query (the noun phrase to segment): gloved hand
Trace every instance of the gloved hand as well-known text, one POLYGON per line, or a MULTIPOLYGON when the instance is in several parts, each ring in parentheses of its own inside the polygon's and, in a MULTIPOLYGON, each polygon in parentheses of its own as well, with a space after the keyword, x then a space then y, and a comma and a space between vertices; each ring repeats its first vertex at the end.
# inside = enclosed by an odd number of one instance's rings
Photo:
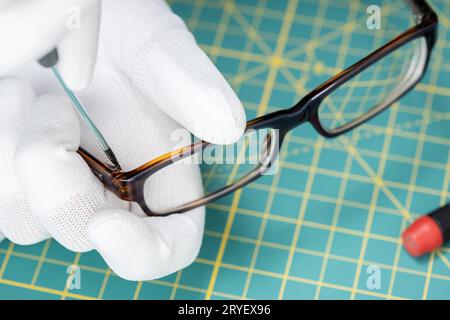
MULTIPOLYGON (((0 231, 13 242, 20 244, 32 244, 52 237, 70 250, 81 252, 96 249, 118 276, 132 280, 147 280, 164 276, 190 264, 198 253, 203 232, 204 208, 199 208, 184 214, 165 217, 145 217, 137 205, 123 202, 105 190, 76 152, 80 144, 98 158, 107 161, 92 135, 79 120, 68 98, 60 94, 46 94, 58 90, 58 85, 50 72, 33 64, 11 73, 30 82, 9 78, 0 80, 0 162, 3 172, 0 182, 0 231)), ((232 143, 240 137, 245 127, 245 116, 241 103, 224 79, 197 45, 181 20, 161 0, 108 0, 103 3, 98 62, 93 80, 89 87, 78 94, 91 116, 110 144, 124 170, 131 170, 162 154, 172 150, 179 143, 171 137, 175 130, 184 127, 200 138, 216 143, 232 143)), ((149 197, 156 203, 171 203, 180 193, 201 194, 202 189, 198 166, 183 164, 164 171, 165 176, 149 197)))

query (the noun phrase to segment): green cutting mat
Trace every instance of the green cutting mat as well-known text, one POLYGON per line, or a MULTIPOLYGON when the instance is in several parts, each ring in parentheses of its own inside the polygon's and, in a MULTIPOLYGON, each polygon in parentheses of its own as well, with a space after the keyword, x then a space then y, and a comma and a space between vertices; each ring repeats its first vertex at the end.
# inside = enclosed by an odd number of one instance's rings
MULTIPOLYGON (((125 281, 113 275, 96 252, 79 255, 66 250, 51 240, 32 246, 18 246, 5 241, 0 244, 0 298, 204 299, 261 299, 351 299, 429 299, 450 298, 450 247, 415 260, 402 249, 399 235, 411 219, 449 201, 450 167, 450 37, 449 30, 450 4, 445 0, 436 0, 431 3, 440 17, 440 37, 427 75, 417 88, 388 111, 356 131, 336 140, 324 140, 307 124, 290 135, 283 146, 280 172, 274 176, 267 176, 239 192, 209 206, 202 249, 198 259, 190 267, 160 280, 140 283, 125 281), (77 264, 81 269, 81 289, 65 290, 68 265, 77 264), (366 283, 372 266, 378 266, 380 273, 380 289, 370 289, 366 283)), ((317 84, 328 78, 363 52, 359 45, 364 27, 350 28, 357 17, 365 19, 367 3, 320 0, 316 1, 246 0, 237 1, 173 0, 169 4, 186 22, 201 45, 236 90, 245 105, 248 118, 291 105, 317 84)), ((406 13, 394 11, 388 16, 397 17, 406 13)))

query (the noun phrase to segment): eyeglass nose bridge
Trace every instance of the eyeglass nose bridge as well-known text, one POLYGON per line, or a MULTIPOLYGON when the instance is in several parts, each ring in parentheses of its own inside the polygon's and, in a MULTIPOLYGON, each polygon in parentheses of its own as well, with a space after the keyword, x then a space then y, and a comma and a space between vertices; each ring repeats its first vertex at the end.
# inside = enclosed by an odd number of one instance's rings
POLYGON ((318 109, 322 101, 322 97, 313 97, 310 95, 308 95, 303 98, 296 104, 287 111, 287 116, 282 119, 283 122, 278 125, 278 129, 285 134, 297 127, 307 122, 311 123, 314 128, 322 134, 323 129, 318 119, 318 109))

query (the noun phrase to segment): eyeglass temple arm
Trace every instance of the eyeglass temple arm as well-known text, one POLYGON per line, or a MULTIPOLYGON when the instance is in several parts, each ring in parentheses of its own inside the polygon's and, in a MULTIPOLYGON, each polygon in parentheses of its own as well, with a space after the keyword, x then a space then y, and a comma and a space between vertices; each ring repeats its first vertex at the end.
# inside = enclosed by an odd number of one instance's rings
POLYGON ((79 113, 91 132, 92 132, 103 151, 112 164, 114 169, 121 169, 120 165, 115 155, 104 137, 92 120, 84 107, 76 96, 73 91, 69 89, 60 74, 56 67, 59 60, 57 49, 55 49, 38 61, 43 67, 47 68, 51 68, 56 77, 66 93, 79 113))

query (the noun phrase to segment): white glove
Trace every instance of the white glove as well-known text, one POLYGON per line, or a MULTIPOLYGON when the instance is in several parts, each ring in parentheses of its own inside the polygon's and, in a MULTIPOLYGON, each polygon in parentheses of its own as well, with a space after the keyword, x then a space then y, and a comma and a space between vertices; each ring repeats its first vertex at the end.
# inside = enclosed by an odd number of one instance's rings
POLYGON ((58 65, 61 74, 70 88, 74 90, 84 89, 89 83, 93 73, 96 60, 101 8, 99 0, 0 0, 0 36, 2 47, 0 51, 0 74, 4 74, 25 63, 34 60, 38 60, 57 47, 60 57, 60 61, 58 65))
MULTIPOLYGON (((35 99, 32 88, 25 82, 14 78, 0 81, 0 164, 4 171, 0 184, 0 231, 12 241, 21 244, 31 244, 52 237, 68 249, 81 252, 96 249, 119 276, 132 280, 144 280, 162 277, 190 264, 198 253, 202 238, 204 221, 204 208, 199 208, 188 213, 166 217, 144 217, 138 206, 120 201, 104 189, 81 158, 76 152, 80 144, 98 158, 107 161, 91 133, 81 124, 81 131, 77 115, 65 95, 44 95, 35 99)), ((104 2, 98 60, 92 84, 78 94, 94 121, 107 139, 125 171, 133 169, 160 155, 172 150, 179 141, 172 141, 171 136, 175 129, 185 127, 200 138, 217 143, 235 142, 242 135, 245 125, 245 116, 242 106, 233 91, 207 57, 198 47, 182 21, 161 0, 109 0, 104 2)), ((148 196, 152 204, 173 203, 179 195, 201 195, 202 189, 198 167, 183 165, 164 171, 164 177, 148 196)), ((39 95, 57 90, 58 86, 50 72, 34 65, 13 73, 30 81, 35 92, 39 95)))

